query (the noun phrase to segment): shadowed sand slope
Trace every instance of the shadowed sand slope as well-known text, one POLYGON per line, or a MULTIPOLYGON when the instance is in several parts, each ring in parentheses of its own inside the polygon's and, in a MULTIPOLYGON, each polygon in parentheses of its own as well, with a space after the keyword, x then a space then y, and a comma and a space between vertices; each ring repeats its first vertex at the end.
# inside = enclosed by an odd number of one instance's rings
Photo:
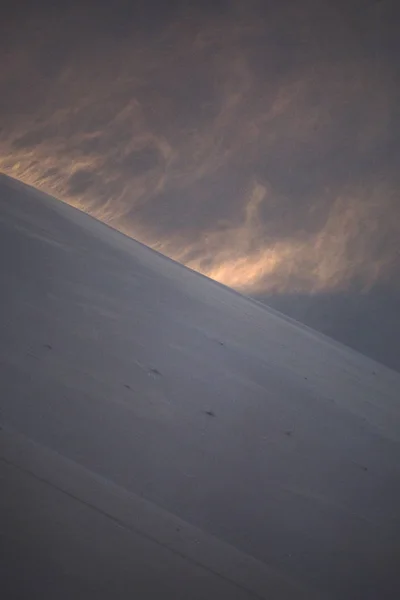
POLYGON ((1 472, 3 491, 1 495, 2 567, 12 599, 37 596, 56 598, 131 598, 138 590, 144 599, 167 593, 177 598, 376 598, 397 596, 400 549, 400 375, 347 348, 173 262, 70 207, 5 178, 0 181, 0 358, 1 472))

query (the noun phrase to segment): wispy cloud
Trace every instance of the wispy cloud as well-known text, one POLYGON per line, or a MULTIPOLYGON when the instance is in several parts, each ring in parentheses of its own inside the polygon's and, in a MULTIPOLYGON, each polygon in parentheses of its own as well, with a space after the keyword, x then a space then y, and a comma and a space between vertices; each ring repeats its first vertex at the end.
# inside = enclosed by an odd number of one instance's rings
POLYGON ((269 13, 254 2, 253 10, 241 11, 239 2, 233 9, 199 13, 180 11, 144 31, 115 20, 114 29, 107 27, 107 16, 96 19, 92 12, 72 8, 61 20, 50 15, 20 23, 19 33, 4 41, 6 58, 1 65, 0 81, 5 93, 1 100, 0 169, 77 206, 193 268, 227 284, 249 292, 342 290, 356 282, 363 288, 391 278, 397 258, 397 242, 400 232, 397 167, 399 122, 397 81, 389 64, 373 60, 364 49, 362 39, 330 2, 293 3, 269 13))

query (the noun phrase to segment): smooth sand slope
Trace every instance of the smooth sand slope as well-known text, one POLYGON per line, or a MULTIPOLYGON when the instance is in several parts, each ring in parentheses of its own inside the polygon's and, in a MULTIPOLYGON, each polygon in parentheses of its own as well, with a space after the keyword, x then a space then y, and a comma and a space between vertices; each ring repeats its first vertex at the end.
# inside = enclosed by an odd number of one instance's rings
POLYGON ((5 598, 277 598, 318 598, 359 599, 395 598, 399 595, 400 527, 400 374, 395 372, 165 258, 66 205, 4 178, 0 179, 0 367, 1 577, 5 598))

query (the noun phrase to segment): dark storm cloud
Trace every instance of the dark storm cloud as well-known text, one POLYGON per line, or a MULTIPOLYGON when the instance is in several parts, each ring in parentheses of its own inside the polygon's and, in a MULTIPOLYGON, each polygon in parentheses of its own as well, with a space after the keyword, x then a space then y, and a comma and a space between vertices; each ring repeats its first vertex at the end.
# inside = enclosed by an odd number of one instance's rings
POLYGON ((346 289, 356 280, 362 288, 392 279, 398 264, 399 215, 397 167, 400 157, 399 75, 396 60, 398 41, 394 26, 395 2, 294 1, 270 2, 148 3, 86 3, 56 11, 50 4, 11 18, 4 28, 1 80, 1 169, 66 199, 192 267, 230 284, 254 292, 346 289))

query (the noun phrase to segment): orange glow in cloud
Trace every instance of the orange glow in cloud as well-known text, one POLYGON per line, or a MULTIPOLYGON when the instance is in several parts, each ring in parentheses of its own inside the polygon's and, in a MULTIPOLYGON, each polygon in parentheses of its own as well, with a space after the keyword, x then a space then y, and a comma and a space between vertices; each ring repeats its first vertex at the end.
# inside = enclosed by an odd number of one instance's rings
MULTIPOLYGON (((369 155, 385 143, 395 105, 386 73, 373 72, 360 58, 349 33, 344 30, 342 44, 348 42, 349 52, 344 59, 313 55, 295 68, 274 72, 274 42, 259 50, 260 37, 273 40, 278 23, 262 24, 253 16, 232 15, 223 19, 191 18, 169 25, 154 43, 139 35, 126 36, 109 48, 82 44, 68 50, 67 57, 50 78, 42 73, 42 32, 23 31, 31 53, 18 49, 18 38, 0 74, 2 86, 9 87, 18 73, 22 80, 17 112, 10 99, 9 114, 0 134, 0 170, 75 205, 192 268, 226 284, 252 294, 279 291, 320 291, 344 289, 355 279, 365 287, 389 278, 400 227, 393 215, 395 181, 365 168, 365 182, 351 162, 369 165, 369 155), (31 91, 23 105, 24 86, 31 91), (264 60, 253 58, 257 51, 264 60)), ((42 25, 48 40, 53 35, 50 22, 42 25)))

